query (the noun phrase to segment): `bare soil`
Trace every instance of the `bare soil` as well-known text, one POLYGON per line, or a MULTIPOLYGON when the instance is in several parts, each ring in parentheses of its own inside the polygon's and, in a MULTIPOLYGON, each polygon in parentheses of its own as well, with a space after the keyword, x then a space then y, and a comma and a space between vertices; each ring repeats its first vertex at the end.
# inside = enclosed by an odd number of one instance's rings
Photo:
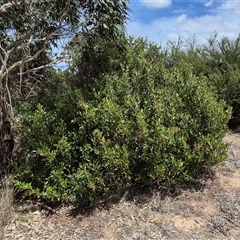
POLYGON ((179 194, 175 195, 165 194, 159 191, 137 191, 127 192, 123 195, 119 196, 114 196, 107 202, 94 209, 77 209, 72 206, 63 206, 55 210, 49 209, 39 204, 25 203, 17 207, 14 218, 7 228, 5 235, 5 239, 38 240, 64 240, 71 239, 94 240, 98 239, 103 240, 119 240, 126 239, 130 240, 169 239, 187 240, 192 239, 212 239, 216 240, 221 239, 226 239, 233 240, 240 239, 240 134, 228 134, 223 140, 230 143, 228 160, 215 167, 212 173, 196 182, 184 187, 179 194))

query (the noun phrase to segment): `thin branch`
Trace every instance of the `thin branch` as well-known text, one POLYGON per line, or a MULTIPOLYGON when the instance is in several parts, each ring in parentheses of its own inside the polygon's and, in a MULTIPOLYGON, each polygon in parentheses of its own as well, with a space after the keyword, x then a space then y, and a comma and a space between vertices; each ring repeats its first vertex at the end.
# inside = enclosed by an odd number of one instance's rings
POLYGON ((0 9, 0 13, 4 12, 9 8, 12 6, 18 4, 15 2, 11 2, 7 3, 1 6, 0 9))
POLYGON ((22 75, 23 69, 23 65, 21 65, 20 68, 20 76, 19 83, 20 87, 19 85, 19 91, 21 95, 22 92, 22 87, 23 73, 22 75))
MULTIPOLYGON (((56 35, 58 35, 57 31, 60 29, 58 29, 53 32, 49 34, 45 37, 41 39, 37 40, 40 41, 38 42, 43 41, 43 45, 41 49, 37 51, 34 55, 30 56, 27 56, 26 58, 19 61, 10 66, 5 72, 3 71, 1 75, 1 79, 0 80, 7 76, 7 72, 9 73, 15 69, 15 68, 25 64, 34 60, 43 52, 46 50, 48 42, 49 42, 50 38, 56 35)), ((6 54, 7 57, 9 53, 9 50, 6 54)), ((4 62, 5 64, 5 60, 6 60, 5 58, 4 62)))
POLYGON ((63 216, 61 213, 57 212, 58 211, 54 209, 44 204, 45 203, 30 200, 26 200, 26 202, 31 203, 38 206, 43 208, 54 214, 55 214, 60 217, 64 217, 63 216))
POLYGON ((240 225, 239 225, 229 218, 225 216, 223 217, 237 227, 240 228, 240 225))
POLYGON ((12 100, 9 88, 8 83, 8 79, 9 75, 7 74, 5 83, 5 87, 7 91, 8 96, 9 104, 11 111, 11 116, 13 116, 13 113, 12 100))
POLYGON ((9 89, 8 82, 9 72, 7 67, 6 64, 9 56, 6 52, 2 47, 0 44, 0 48, 5 54, 5 58, 4 60, 1 53, 0 55, 0 59, 2 63, 0 78, 1 83, 4 77, 4 74, 5 74, 5 87, 7 91, 8 97, 9 102, 11 110, 11 114, 13 117, 13 113, 12 102, 10 91, 9 89), (6 73, 2 73, 4 70, 5 67, 5 72, 6 73))
POLYGON ((5 74, 8 70, 7 69, 6 63, 7 65, 7 61, 9 57, 9 55, 5 50, 5 48, 4 50, 0 44, 0 50, 2 50, 4 52, 5 56, 5 57, 4 59, 1 53, 0 55, 0 59, 2 64, 0 72, 0 83, 5 76, 4 75, 4 68, 5 70, 5 74))
POLYGON ((22 75, 32 72, 39 70, 40 70, 47 67, 51 67, 56 64, 68 59, 65 55, 64 57, 59 58, 54 60, 47 64, 34 68, 27 70, 28 71, 18 73, 19 75, 22 74, 22 75))

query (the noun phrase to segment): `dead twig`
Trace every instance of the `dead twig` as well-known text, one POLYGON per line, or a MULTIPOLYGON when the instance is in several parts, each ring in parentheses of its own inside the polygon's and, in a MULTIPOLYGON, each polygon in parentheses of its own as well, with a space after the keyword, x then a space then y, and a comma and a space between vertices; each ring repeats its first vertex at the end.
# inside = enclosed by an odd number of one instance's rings
POLYGON ((37 204, 36 205, 41 207, 49 211, 54 214, 59 215, 57 216, 63 217, 63 215, 62 215, 52 208, 48 206, 43 203, 39 202, 35 202, 30 200, 26 200, 27 203, 37 204))
POLYGON ((224 216, 224 218, 237 227, 240 228, 240 226, 230 219, 228 217, 224 216))
POLYGON ((217 224, 212 224, 212 223, 208 221, 208 223, 215 231, 220 233, 224 235, 226 238, 227 236, 227 235, 224 230, 220 229, 218 229, 220 228, 215 225, 217 224))

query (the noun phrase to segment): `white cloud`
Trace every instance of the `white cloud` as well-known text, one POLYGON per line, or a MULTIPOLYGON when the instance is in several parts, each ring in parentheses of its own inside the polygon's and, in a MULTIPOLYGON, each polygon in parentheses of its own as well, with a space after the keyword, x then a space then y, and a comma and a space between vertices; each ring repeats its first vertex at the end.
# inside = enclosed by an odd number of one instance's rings
POLYGON ((219 6, 219 10, 224 10, 233 11, 238 14, 240 14, 240 1, 226 1, 226 3, 222 3, 220 7, 219 6))
MULTIPOLYGON (((208 38, 216 32, 217 32, 220 38, 223 36, 227 36, 232 39, 236 39, 238 37, 240 30, 239 28, 240 24, 240 1, 234 1, 228 0, 216 8, 211 8, 211 11, 206 11, 205 16, 204 14, 196 16, 188 15, 188 10, 181 11, 169 12, 169 17, 166 13, 164 18, 162 15, 150 22, 144 21, 145 19, 132 20, 128 22, 127 31, 130 35, 146 37, 151 41, 158 43, 165 47, 168 40, 173 41, 177 41, 180 36, 184 39, 192 38, 196 35, 197 42, 201 43, 206 42, 208 38)), ((208 0, 204 0, 203 2, 207 2, 210 4, 208 0)))
POLYGON ((129 22, 127 29, 131 35, 147 37, 151 41, 158 43, 165 47, 167 40, 173 41, 177 41, 180 36, 184 39, 191 38, 195 35, 199 43, 205 42, 214 32, 218 32, 220 37, 224 35, 235 39, 238 37, 239 31, 240 19, 236 17, 236 14, 230 13, 226 15, 223 10, 223 14, 219 13, 219 14, 215 16, 207 15, 199 17, 190 18, 185 14, 180 15, 175 17, 167 18, 161 18, 157 19, 149 24, 143 23, 139 21, 129 22))
POLYGON ((143 4, 142 5, 147 7, 148 8, 156 9, 165 8, 169 7, 172 3, 172 1, 170 0, 141 0, 139 1, 143 4))
POLYGON ((178 10, 174 10, 173 13, 178 14, 183 13, 187 10, 179 9, 178 10))
POLYGON ((211 0, 203 5, 206 7, 211 7, 213 4, 213 0, 211 0))
POLYGON ((180 23, 185 21, 187 17, 187 15, 185 14, 183 14, 179 16, 176 20, 177 23, 180 23))

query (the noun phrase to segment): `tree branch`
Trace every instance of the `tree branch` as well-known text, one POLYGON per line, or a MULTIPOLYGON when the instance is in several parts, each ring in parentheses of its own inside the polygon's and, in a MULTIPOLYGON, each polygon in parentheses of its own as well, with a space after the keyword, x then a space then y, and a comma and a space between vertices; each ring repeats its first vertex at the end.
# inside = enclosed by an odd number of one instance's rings
POLYGON ((7 9, 16 4, 15 2, 10 2, 8 3, 7 3, 1 6, 0 9, 0 13, 5 12, 7 9))
MULTIPOLYGON (((37 39, 36 41, 41 42, 43 42, 43 45, 41 49, 39 50, 34 54, 30 56, 26 56, 25 58, 21 60, 16 62, 9 67, 7 67, 7 62, 9 54, 16 48, 14 47, 12 48, 6 52, 0 45, 0 49, 5 53, 5 59, 3 59, 1 55, 0 59, 2 63, 2 65, 0 75, 0 81, 8 74, 18 67, 30 62, 36 59, 40 54, 46 50, 48 44, 50 39, 54 36, 59 35, 58 33, 59 29, 58 29, 53 32, 48 34, 48 35, 41 39, 37 39), (5 72, 4 70, 5 68, 5 72)), ((23 45, 28 46, 28 42, 23 45)), ((24 46, 20 47, 23 48, 23 47, 24 46)))

